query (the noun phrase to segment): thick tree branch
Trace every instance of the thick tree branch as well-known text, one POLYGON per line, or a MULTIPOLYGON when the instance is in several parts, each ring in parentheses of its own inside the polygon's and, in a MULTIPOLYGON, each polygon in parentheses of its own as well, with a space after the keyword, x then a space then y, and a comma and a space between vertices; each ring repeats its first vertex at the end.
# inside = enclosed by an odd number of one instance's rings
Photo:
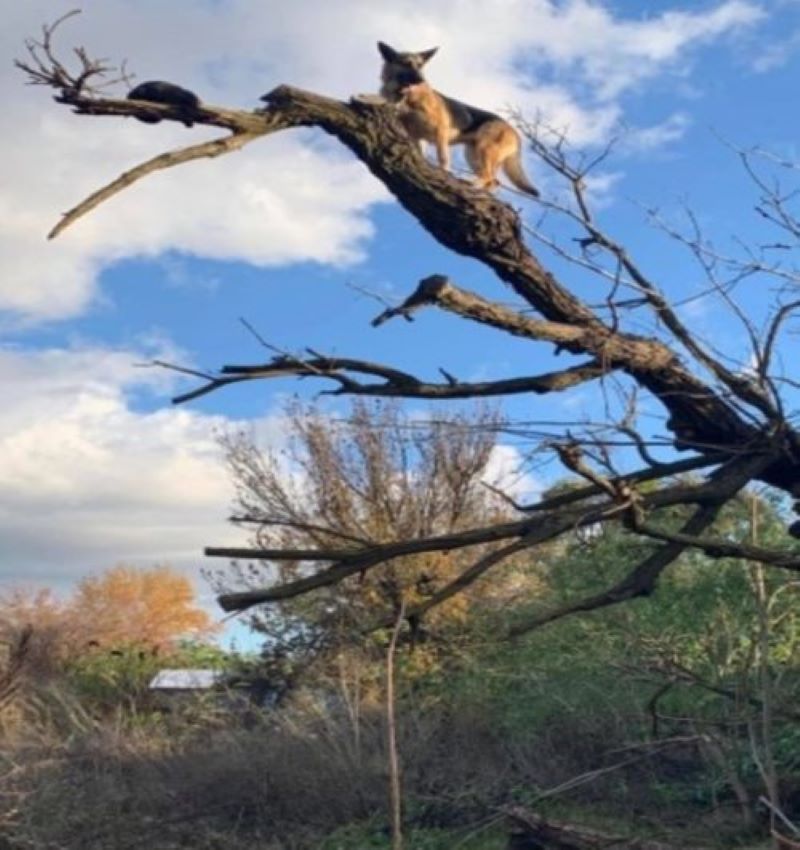
MULTIPOLYGON (((576 613, 596 610, 618 604, 631 599, 651 595, 654 591, 661 573, 688 548, 693 545, 691 541, 711 525, 726 502, 751 480, 771 459, 767 456, 736 460, 712 473, 709 484, 714 494, 703 501, 683 526, 680 533, 638 564, 617 584, 601 593, 575 601, 546 613, 514 624, 509 631, 510 636, 516 638, 545 625, 576 613)), ((645 499, 639 505, 644 508, 645 499)), ((634 509, 630 515, 637 515, 634 509)))
POLYGON ((671 532, 644 522, 635 524, 636 533, 652 539, 671 542, 702 550, 708 558, 718 559, 727 558, 744 559, 759 563, 794 571, 800 571, 800 554, 796 551, 785 551, 769 549, 745 543, 732 542, 721 538, 710 538, 698 537, 687 531, 671 532))
MULTIPOLYGON (((671 477, 695 471, 724 461, 727 456, 711 454, 685 459, 668 464, 659 464, 609 479, 614 486, 629 485, 657 480, 664 481, 671 477)), ((519 511, 526 512, 552 510, 567 504, 601 494, 605 490, 596 484, 572 489, 558 495, 536 503, 514 505, 519 511)))
MULTIPOLYGON (((288 376, 326 378, 340 385, 338 389, 328 393, 402 398, 451 399, 487 397, 525 393, 543 394, 565 390, 602 376, 604 370, 598 362, 592 361, 563 370, 538 375, 481 382, 461 382, 448 375, 447 383, 433 383, 425 382, 405 372, 371 362, 339 357, 315 357, 303 358, 281 355, 266 363, 249 366, 227 365, 216 375, 199 374, 206 382, 194 389, 173 398, 173 403, 180 404, 233 384, 248 381, 280 378, 288 376), (379 376, 385 379, 380 383, 364 383, 354 379, 353 375, 379 376)), ((163 361, 154 361, 152 365, 191 374, 191 370, 163 361)))
MULTIPOLYGON (((334 561, 333 565, 312 575, 269 588, 223 595, 217 600, 225 611, 244 610, 257 604, 293 598, 323 587, 334 585, 353 575, 358 574, 399 557, 434 551, 448 551, 525 535, 530 540, 545 540, 558 535, 571 528, 602 521, 620 513, 622 508, 614 504, 599 507, 563 510, 557 516, 543 515, 518 522, 501 524, 442 536, 377 545, 355 553, 345 550, 257 550, 241 548, 206 548, 206 556, 240 559, 247 558, 294 561, 334 561)), ((472 580, 486 571, 480 568, 472 580)), ((491 562, 486 568, 493 565, 503 558, 491 562)), ((460 589, 468 585, 464 582, 460 589)))
MULTIPOLYGON (((566 850, 650 850, 678 850, 677 846, 659 841, 630 837, 625 837, 579 826, 567 822, 547 819, 524 807, 515 804, 501 811, 522 828, 525 836, 540 843, 540 846, 560 847, 566 850)), ((682 843, 679 850, 708 850, 708 848, 682 843)))
POLYGON ((417 288, 407 300, 397 308, 385 311, 371 322, 376 327, 395 316, 402 315, 407 316, 424 306, 437 306, 447 311, 523 338, 553 342, 560 346, 578 343, 583 333, 582 329, 569 324, 534 319, 502 305, 455 286, 445 275, 435 274, 421 280, 417 288))
MULTIPOLYGON (((543 614, 517 623, 509 629, 509 636, 513 638, 519 637, 543 626, 574 614, 592 611, 618 604, 639 597, 646 597, 654 592, 658 579, 663 571, 676 560, 689 544, 670 543, 660 548, 641 562, 617 584, 601 593, 572 602, 543 614)), ((700 506, 684 526, 684 530, 698 533, 704 530, 714 521, 722 507, 721 503, 700 506)))

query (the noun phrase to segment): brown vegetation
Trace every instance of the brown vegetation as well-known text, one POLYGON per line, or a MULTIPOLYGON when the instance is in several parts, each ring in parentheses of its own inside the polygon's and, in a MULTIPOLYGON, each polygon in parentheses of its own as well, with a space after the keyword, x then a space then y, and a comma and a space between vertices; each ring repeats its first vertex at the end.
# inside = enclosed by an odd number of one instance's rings
POLYGON ((0 598, 0 641, 13 648, 25 640, 24 660, 19 663, 20 675, 39 680, 57 676, 65 667, 92 652, 135 647, 149 652, 172 649, 181 638, 200 638, 210 635, 216 628, 209 614, 196 606, 194 587, 187 577, 166 566, 157 566, 146 569, 118 566, 79 582, 73 594, 61 601, 48 589, 32 590, 13 588, 0 598))
POLYGON ((105 647, 129 644, 151 647, 155 649, 168 649, 180 638, 205 637, 214 630, 213 621, 207 612, 197 607, 194 587, 188 577, 164 565, 143 569, 117 565, 97 576, 82 579, 69 603, 70 611, 84 623, 88 639, 105 647))

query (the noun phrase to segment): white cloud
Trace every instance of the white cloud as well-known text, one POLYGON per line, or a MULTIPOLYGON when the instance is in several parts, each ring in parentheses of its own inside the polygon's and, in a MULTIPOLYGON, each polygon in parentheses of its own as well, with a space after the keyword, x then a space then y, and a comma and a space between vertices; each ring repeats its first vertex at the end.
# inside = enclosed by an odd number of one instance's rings
POLYGON ((501 490, 510 497, 519 502, 531 501, 540 494, 543 488, 542 483, 526 470, 525 459, 516 447, 506 444, 498 444, 493 447, 483 478, 489 484, 501 490))
POLYGON ((556 43, 552 50, 560 52, 563 60, 577 62, 583 66, 588 77, 594 82, 601 97, 613 98, 668 68, 675 69, 677 61, 684 58, 688 49, 751 26, 761 21, 766 16, 760 5, 742 0, 730 0, 704 11, 692 12, 666 10, 660 14, 637 21, 615 21, 608 10, 583 0, 569 3, 563 19, 574 36, 562 44, 556 43))
POLYGON ((0 253, 14 260, 0 280, 0 307, 40 318, 56 318, 81 312, 94 294, 93 286, 99 270, 123 256, 156 255, 169 249, 214 259, 239 259, 263 266, 310 260, 341 265, 359 259, 372 230, 365 213, 370 204, 384 196, 383 189, 356 164, 339 152, 306 145, 301 137, 283 134, 227 159, 188 164, 130 188, 48 244, 44 236, 63 210, 131 165, 157 153, 162 148, 187 144, 179 129, 171 128, 155 142, 137 127, 90 126, 67 117, 65 126, 54 115, 40 122, 34 143, 23 135, 9 139, 4 156, 5 175, 0 192, 0 253), (52 171, 47 165, 49 150, 63 151, 52 171))
POLYGON ((622 137, 622 146, 625 151, 648 154, 654 150, 676 141, 683 137, 691 123, 690 117, 684 111, 671 114, 665 121, 648 127, 635 128, 622 137))
MULTIPOLYGON (((725 0, 698 12, 668 11, 640 20, 619 19, 598 2, 535 0, 396 0, 391 5, 363 0, 315 0, 267 5, 250 0, 199 3, 195 0, 107 0, 66 23, 56 42, 65 50, 80 43, 94 55, 129 58, 140 79, 165 78, 192 87, 207 101, 255 107, 261 94, 283 81, 339 96, 376 89, 379 63, 374 41, 384 38, 406 49, 442 44, 429 75, 437 86, 468 101, 499 109, 511 105, 568 131, 577 144, 602 140, 622 115, 620 96, 658 73, 684 67, 688 49, 755 24, 763 14, 755 2, 725 0)), ((234 155, 175 168, 150 178, 84 218, 50 245, 43 238, 59 214, 126 168, 169 147, 198 141, 207 131, 74 116, 52 103, 48 92, 26 89, 6 64, 0 86, 6 125, 0 179, 0 249, 9 266, 0 279, 0 308, 31 320, 63 318, 83 312, 95 297, 99 271, 124 256, 155 255, 170 249, 205 257, 241 259, 261 266, 303 261, 348 264, 362 257, 371 232, 369 209, 387 194, 361 165, 333 143, 319 143, 317 134, 295 133, 266 138, 234 155)), ((5 1, 0 46, 5 57, 22 54, 22 39, 73 5, 62 0, 5 1)))
POLYGON ((788 62, 800 47, 800 28, 785 38, 764 46, 757 57, 752 62, 753 69, 759 73, 765 73, 780 67, 788 62))
POLYGON ((0 381, 4 388, 4 407, 0 417, 0 561, 4 581, 33 580, 56 586, 66 584, 80 575, 123 561, 138 565, 166 562, 192 568, 198 575, 204 546, 243 540, 225 521, 233 494, 214 436, 215 428, 231 426, 228 419, 167 407, 149 413, 135 409, 130 398, 136 394, 154 394, 160 398, 173 388, 174 379, 164 370, 144 369, 135 365, 154 352, 85 348, 36 350, 0 349, 0 381))
MULTIPOLYGON (((412 47, 439 42, 443 47, 429 73, 439 83, 440 77, 471 96, 470 87, 489 96, 493 88, 529 112, 541 92, 536 73, 548 66, 564 81, 563 86, 576 82, 571 73, 590 87, 593 101, 610 101, 665 70, 676 70, 678 60, 686 60, 688 50, 758 23, 765 15, 759 4, 742 0, 728 0, 699 12, 666 11, 639 19, 616 18, 605 5, 591 0, 568 0, 562 4, 544 0, 497 0, 493 6, 482 0, 445 0, 426 4, 423 9, 402 0, 393 4, 398 13, 390 39, 412 47)), ((568 105, 573 99, 563 88, 563 102, 568 105)))

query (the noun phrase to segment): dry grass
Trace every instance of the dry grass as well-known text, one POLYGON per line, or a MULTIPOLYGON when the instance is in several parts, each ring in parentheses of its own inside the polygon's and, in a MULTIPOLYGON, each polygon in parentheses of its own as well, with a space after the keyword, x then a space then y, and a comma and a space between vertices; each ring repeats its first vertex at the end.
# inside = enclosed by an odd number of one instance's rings
POLYGON ((0 753, 0 824, 6 848, 170 848, 174 847, 297 848, 316 846, 321 836, 344 824, 374 816, 384 810, 385 786, 383 745, 378 720, 365 720, 357 738, 347 723, 320 711, 293 712, 285 717, 267 715, 248 727, 199 701, 174 716, 118 710, 99 718, 91 715, 63 690, 33 696, 7 713, 0 753))
POLYGON ((200 705, 178 718, 117 712, 101 719, 91 717, 65 695, 48 694, 47 705, 30 704, 13 731, 7 730, 0 753, 0 818, 9 848, 115 848, 228 847, 302 847, 303 834, 323 831, 373 812, 383 800, 374 779, 345 759, 322 735, 290 728, 279 722, 264 722, 249 728, 221 725, 219 716, 200 705))
MULTIPOLYGON (((246 722, 201 700, 168 715, 126 707, 99 715, 90 714, 66 689, 51 689, 26 698, 4 713, 0 749, 0 850, 172 850, 176 848, 243 850, 302 850, 323 847, 349 848, 382 847, 381 824, 385 823, 387 804, 386 754, 381 712, 367 713, 355 729, 346 712, 308 702, 246 722), (369 822, 377 843, 325 842, 325 837, 346 825, 369 822)), ((406 702, 401 715, 400 744, 408 826, 423 830, 454 830, 466 835, 515 793, 532 794, 582 771, 583 746, 557 734, 557 725, 524 743, 501 731, 480 711, 417 707, 406 702)), ((627 776, 627 800, 643 793, 651 778, 640 773, 627 776)), ((596 804, 590 787, 573 800, 596 804)))
MULTIPOLYGON (((296 850, 320 846, 323 837, 348 824, 366 821, 380 825, 385 817, 387 792, 385 739, 380 711, 364 715, 356 731, 346 713, 310 702, 246 723, 199 700, 170 715, 137 711, 130 706, 95 717, 63 688, 36 694, 7 714, 0 751, 0 849, 70 850, 80 848, 168 850, 181 847, 239 850, 296 850)), ((466 828, 485 817, 491 798, 498 799, 511 771, 508 755, 495 733, 472 718, 411 709, 402 716, 400 744, 410 818, 421 828, 466 828)))

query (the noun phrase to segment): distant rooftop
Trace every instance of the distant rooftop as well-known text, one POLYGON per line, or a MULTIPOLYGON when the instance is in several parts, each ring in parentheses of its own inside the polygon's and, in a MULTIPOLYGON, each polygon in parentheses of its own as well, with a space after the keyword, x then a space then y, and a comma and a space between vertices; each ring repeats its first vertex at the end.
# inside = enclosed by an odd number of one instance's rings
POLYGON ((203 690, 211 688, 222 679, 223 674, 219 671, 208 669, 190 669, 165 669, 156 674, 150 683, 150 689, 163 690, 203 690))

